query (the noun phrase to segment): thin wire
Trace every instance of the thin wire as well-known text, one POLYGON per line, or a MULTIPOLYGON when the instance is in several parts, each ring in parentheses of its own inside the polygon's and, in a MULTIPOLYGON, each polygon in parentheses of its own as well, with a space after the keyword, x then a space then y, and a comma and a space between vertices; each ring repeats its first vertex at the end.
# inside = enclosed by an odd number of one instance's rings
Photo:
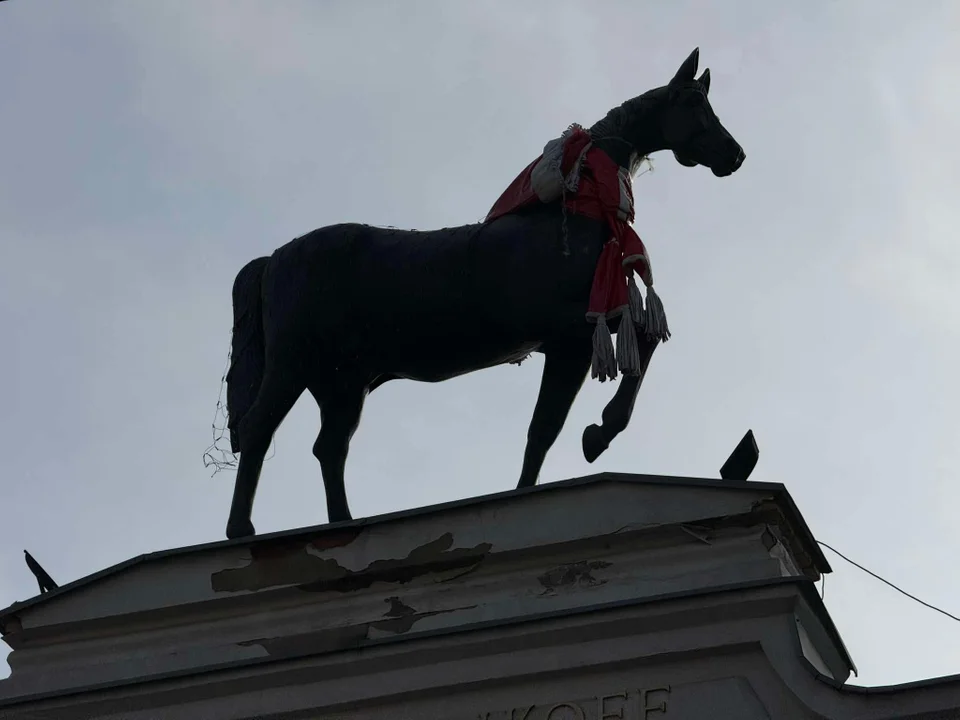
POLYGON ((230 449, 221 447, 221 444, 228 432, 229 416, 229 410, 224 401, 224 393, 226 386, 226 380, 231 361, 232 348, 227 351, 227 357, 222 377, 212 426, 213 442, 203 453, 203 458, 204 467, 215 467, 211 477, 225 469, 236 469, 238 464, 237 457, 230 449), (222 425, 217 424, 222 420, 222 425))
MULTIPOLYGON (((232 345, 227 354, 227 358, 222 376, 212 427, 213 442, 204 452, 202 458, 205 468, 214 467, 212 477, 222 470, 230 470, 237 471, 239 462, 238 456, 228 448, 221 447, 221 442, 228 442, 227 437, 229 433, 229 408, 224 399, 227 381, 227 375, 230 367, 232 356, 232 345)), ((264 463, 276 456, 276 440, 274 435, 271 440, 272 453, 264 458, 264 463)))
POLYGON ((928 603, 903 590, 894 584, 847 557, 837 550, 826 543, 817 540, 819 545, 827 548, 849 563, 889 586, 900 593, 911 599, 956 621, 960 622, 960 617, 954 615, 928 603))

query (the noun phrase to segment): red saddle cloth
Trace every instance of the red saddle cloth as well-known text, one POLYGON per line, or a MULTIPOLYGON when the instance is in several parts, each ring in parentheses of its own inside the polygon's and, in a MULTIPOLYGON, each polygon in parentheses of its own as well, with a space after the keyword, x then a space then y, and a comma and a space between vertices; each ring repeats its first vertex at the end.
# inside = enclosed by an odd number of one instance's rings
MULTIPOLYGON (((610 230, 610 237, 598 259, 585 319, 597 324, 594 339, 593 376, 601 380, 616 377, 618 367, 625 374, 637 374, 641 371, 635 331, 643 331, 650 340, 667 340, 670 334, 661 302, 653 290, 652 272, 647 251, 642 241, 630 224, 635 219, 631 176, 602 150, 593 146, 589 134, 575 124, 564 134, 559 167, 564 189, 561 200, 569 212, 604 221, 610 230), (616 358, 606 320, 622 316, 618 333, 616 358), (634 278, 635 271, 647 287, 646 309, 634 278)), ((484 222, 489 222, 541 200, 534 186, 534 170, 545 157, 541 153, 508 187, 492 207, 484 222)))

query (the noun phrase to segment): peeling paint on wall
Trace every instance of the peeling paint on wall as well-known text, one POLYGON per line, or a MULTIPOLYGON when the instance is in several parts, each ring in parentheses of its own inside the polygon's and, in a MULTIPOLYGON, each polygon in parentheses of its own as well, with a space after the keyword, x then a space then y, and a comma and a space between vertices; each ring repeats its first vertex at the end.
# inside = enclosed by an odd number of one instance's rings
POLYGON ((542 595, 554 595, 558 590, 571 588, 575 586, 580 588, 595 587, 605 584, 606 580, 598 579, 593 576, 593 571, 611 567, 611 562, 595 560, 559 565, 536 578, 544 588, 542 595))
POLYGON ((315 577, 328 561, 311 552, 347 546, 357 539, 361 533, 360 528, 350 528, 339 532, 326 534, 307 542, 302 539, 286 538, 250 546, 251 562, 242 568, 228 568, 214 572, 211 576, 211 587, 214 592, 254 591, 272 587, 297 584, 305 578, 315 577))
POLYGON ((418 612, 413 608, 405 604, 397 597, 391 597, 383 600, 391 606, 384 614, 384 619, 360 623, 350 626, 333 628, 292 636, 282 636, 241 642, 237 644, 244 647, 257 646, 262 647, 269 656, 274 658, 293 657, 308 654, 338 651, 360 647, 364 641, 369 639, 372 630, 394 634, 403 634, 408 632, 420 621, 429 617, 474 609, 477 605, 466 606, 434 611, 418 612))
POLYGON ((311 543, 289 542, 251 548, 251 562, 245 567, 220 570, 211 575, 211 585, 214 592, 231 592, 254 591, 272 587, 291 586, 310 592, 349 592, 370 587, 374 582, 405 583, 425 574, 472 569, 484 559, 492 547, 490 543, 481 543, 470 548, 453 548, 454 540, 452 533, 445 533, 435 540, 413 549, 405 558, 373 560, 366 568, 354 571, 344 567, 335 559, 322 557, 310 551, 346 546, 355 540, 360 531, 352 530, 336 536, 324 537, 311 543))
POLYGON ((475 609, 478 605, 472 605, 433 611, 418 612, 413 608, 401 601, 397 596, 384 599, 391 606, 384 614, 385 620, 369 623, 369 627, 377 630, 399 634, 408 632, 419 621, 428 617, 466 610, 475 609))

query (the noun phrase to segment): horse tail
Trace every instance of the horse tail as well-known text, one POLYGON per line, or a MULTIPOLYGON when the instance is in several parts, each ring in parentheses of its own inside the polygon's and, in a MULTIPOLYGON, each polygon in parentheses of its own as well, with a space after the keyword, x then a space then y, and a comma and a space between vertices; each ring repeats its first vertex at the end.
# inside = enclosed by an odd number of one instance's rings
POLYGON ((233 312, 233 324, 230 368, 227 374, 227 425, 230 435, 231 451, 235 454, 241 453, 239 429, 239 423, 255 401, 263 378, 265 362, 265 339, 262 312, 262 280, 270 257, 261 257, 251 261, 240 270, 235 279, 232 292, 233 312))

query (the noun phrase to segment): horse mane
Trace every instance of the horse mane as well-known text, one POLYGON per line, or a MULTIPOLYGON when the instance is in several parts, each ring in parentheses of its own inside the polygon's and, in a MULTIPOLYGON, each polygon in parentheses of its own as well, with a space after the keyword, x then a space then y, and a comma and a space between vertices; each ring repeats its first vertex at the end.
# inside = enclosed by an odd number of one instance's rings
MULTIPOLYGON (((631 131, 647 112, 660 103, 666 95, 667 86, 652 89, 640 95, 630 99, 611 109, 606 115, 587 130, 593 141, 604 140, 619 140, 634 148, 634 144, 630 139, 631 131)), ((636 173, 645 157, 635 152, 630 169, 631 176, 636 173)))
MULTIPOLYGON (((587 130, 594 142, 605 141, 621 142, 631 149, 628 168, 631 176, 635 175, 646 158, 636 146, 638 138, 637 134, 643 126, 645 118, 650 111, 659 106, 669 98, 670 84, 652 89, 626 101, 610 110, 606 115, 587 130)), ((694 79, 682 83, 681 87, 696 90, 706 95, 707 89, 699 79, 694 79)))

